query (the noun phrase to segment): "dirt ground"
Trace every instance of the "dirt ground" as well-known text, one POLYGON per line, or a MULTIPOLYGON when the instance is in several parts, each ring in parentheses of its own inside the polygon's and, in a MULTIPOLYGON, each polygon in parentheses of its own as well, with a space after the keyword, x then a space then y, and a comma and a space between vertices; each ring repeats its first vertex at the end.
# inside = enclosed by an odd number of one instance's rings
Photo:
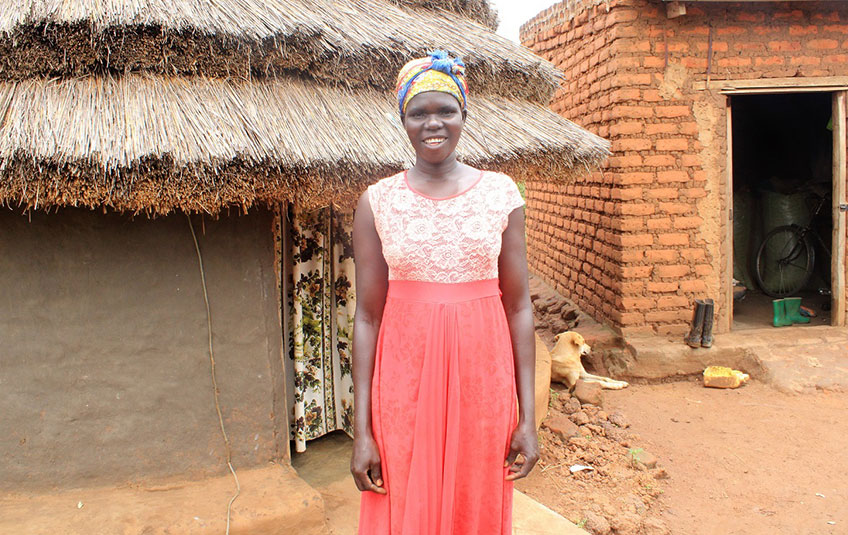
POLYGON ((623 391, 604 391, 604 415, 619 414, 630 424, 623 444, 603 438, 562 446, 553 439, 550 430, 542 429, 543 458, 537 471, 518 487, 593 533, 701 535, 848 534, 848 456, 845 451, 848 434, 848 393, 823 392, 807 395, 786 395, 755 381, 735 390, 704 389, 695 377, 689 381, 650 385, 632 385, 623 391), (658 459, 656 469, 643 471, 632 465, 633 452, 642 449, 658 459), (564 467, 587 457, 601 469, 572 476, 564 467), (605 446, 608 451, 597 454, 605 446))
POLYGON ((548 417, 539 431, 541 459, 529 477, 516 483, 516 488, 556 511, 569 520, 592 533, 610 533, 664 535, 670 533, 663 520, 657 500, 661 495, 668 476, 664 468, 655 465, 649 451, 639 445, 639 437, 629 432, 630 423, 621 411, 608 412, 604 407, 589 403, 582 403, 560 385, 554 383, 548 417), (581 465, 592 470, 577 470, 581 465))
POLYGON ((645 448, 657 456, 670 475, 661 500, 662 518, 675 534, 740 534, 753 535, 783 533, 796 535, 848 533, 848 458, 845 441, 848 436, 848 393, 824 392, 808 395, 786 395, 755 381, 735 390, 706 389, 695 381, 639 386, 616 392, 604 392, 607 405, 626 414, 645 448))

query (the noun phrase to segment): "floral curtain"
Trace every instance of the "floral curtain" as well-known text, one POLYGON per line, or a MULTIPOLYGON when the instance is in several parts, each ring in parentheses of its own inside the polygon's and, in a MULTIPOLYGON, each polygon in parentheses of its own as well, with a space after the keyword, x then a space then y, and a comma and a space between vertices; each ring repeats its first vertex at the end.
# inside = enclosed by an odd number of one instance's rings
POLYGON ((305 451, 307 441, 338 429, 352 435, 353 413, 353 386, 351 368, 353 317, 355 307, 352 238, 352 214, 340 212, 332 208, 310 211, 291 208, 289 212, 290 248, 291 272, 287 291, 288 309, 287 334, 290 364, 289 392, 293 392, 291 435, 297 452, 305 451))

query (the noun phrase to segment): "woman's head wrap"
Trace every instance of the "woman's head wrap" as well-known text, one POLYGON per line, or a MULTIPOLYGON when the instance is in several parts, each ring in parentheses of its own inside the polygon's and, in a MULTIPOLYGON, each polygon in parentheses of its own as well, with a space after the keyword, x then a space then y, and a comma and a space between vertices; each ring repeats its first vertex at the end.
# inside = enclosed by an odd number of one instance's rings
POLYGON ((400 114, 404 114, 408 102, 417 94, 429 91, 437 91, 452 94, 459 102, 462 110, 465 111, 467 103, 467 87, 465 79, 465 66, 461 59, 449 57, 446 52, 439 50, 432 52, 430 56, 410 61, 399 72, 396 90, 400 114))

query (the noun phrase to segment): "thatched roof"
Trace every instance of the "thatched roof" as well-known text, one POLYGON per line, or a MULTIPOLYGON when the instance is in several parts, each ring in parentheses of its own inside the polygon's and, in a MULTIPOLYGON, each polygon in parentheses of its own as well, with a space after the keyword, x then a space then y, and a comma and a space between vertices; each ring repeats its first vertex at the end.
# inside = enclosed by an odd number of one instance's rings
POLYGON ((225 207, 294 200, 306 206, 350 203, 366 185, 407 165, 413 159, 389 88, 401 63, 437 45, 465 55, 471 74, 470 116, 460 151, 466 162, 523 177, 538 172, 563 179, 598 164, 607 154, 608 143, 547 110, 547 97, 556 86, 557 72, 546 62, 457 13, 481 17, 490 12, 485 0, 79 0, 18 0, 0 14, 0 203, 33 207, 84 206, 162 214, 176 209, 214 213, 225 207))
MULTIPOLYGON (((297 75, 328 84, 345 84, 355 87, 393 88, 398 68, 411 58, 422 56, 435 48, 443 48, 463 57, 469 68, 469 84, 477 92, 527 98, 541 103, 549 100, 559 79, 552 65, 474 21, 449 12, 404 8, 382 0, 134 0, 15 0, 0 11, 0 79, 18 80, 36 76, 75 76, 107 70, 119 73, 128 71, 246 78, 297 75)), ((437 4, 457 7, 485 4, 485 0, 392 0, 398 3, 437 4)))
MULTIPOLYGON (((6 120, 0 130, 0 197, 29 205, 107 205, 121 210, 166 212, 174 208, 214 212, 222 204, 250 205, 258 201, 296 199, 306 205, 326 203, 328 198, 347 200, 376 177, 402 169, 414 158, 398 118, 394 99, 387 92, 323 87, 292 78, 274 82, 243 82, 218 79, 129 75, 121 77, 91 77, 61 81, 39 79, 0 83, 0 113, 6 112, 6 120)), ((459 150, 465 162, 519 173, 541 169, 564 176, 576 168, 582 171, 606 155, 599 140, 539 105, 526 101, 479 97, 475 99, 459 150)))
POLYGON ((496 30, 498 25, 498 17, 486 0, 388 0, 395 4, 437 10, 442 10, 456 13, 480 23, 486 26, 492 30, 496 30))

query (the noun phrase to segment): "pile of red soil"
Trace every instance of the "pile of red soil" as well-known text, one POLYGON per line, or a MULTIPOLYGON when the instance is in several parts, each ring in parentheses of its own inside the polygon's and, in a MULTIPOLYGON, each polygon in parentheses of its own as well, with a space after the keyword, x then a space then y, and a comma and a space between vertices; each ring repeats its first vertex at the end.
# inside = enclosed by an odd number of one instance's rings
POLYGON ((666 535, 671 532, 659 517, 657 498, 663 493, 663 486, 669 475, 651 454, 639 447, 639 438, 628 431, 629 424, 625 416, 618 412, 608 413, 600 406, 581 402, 561 385, 555 383, 552 387, 552 397, 548 416, 539 432, 541 459, 530 476, 516 483, 516 488, 551 508, 587 531, 594 534, 649 535, 666 535), (592 470, 571 471, 574 465, 591 466, 592 470))

